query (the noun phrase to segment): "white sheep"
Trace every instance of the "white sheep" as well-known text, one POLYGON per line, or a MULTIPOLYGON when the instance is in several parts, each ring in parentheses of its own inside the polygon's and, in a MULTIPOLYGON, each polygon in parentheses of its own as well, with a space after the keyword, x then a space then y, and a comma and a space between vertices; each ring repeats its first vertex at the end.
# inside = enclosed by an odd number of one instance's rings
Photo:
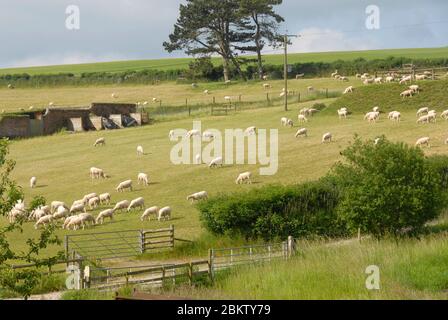
POLYGON ((64 207, 68 209, 68 208, 64 202, 60 201, 52 201, 50 207, 52 213, 54 213, 60 206, 64 207))
POLYGON ((160 207, 154 206, 145 210, 140 219, 142 221, 144 221, 147 217, 150 222, 151 219, 151 215, 155 215, 157 219, 158 212, 160 207))
POLYGON ((116 93, 112 93, 111 96, 111 97, 115 99, 119 97, 118 96, 116 93))
POLYGON ((94 167, 91 167, 90 169, 90 173, 89 173, 91 178, 94 179, 99 179, 101 178, 106 179, 107 177, 107 176, 102 169, 94 167))
POLYGON ((388 76, 385 78, 385 82, 388 83, 390 83, 394 81, 396 79, 392 76, 388 76))
POLYGON ((127 180, 122 182, 116 187, 116 191, 119 192, 124 192, 125 189, 129 189, 130 191, 134 190, 132 188, 132 180, 127 180))
POLYGON ((400 97, 406 98, 407 97, 412 97, 414 93, 414 91, 409 89, 410 90, 406 90, 401 93, 400 92, 400 97))
POLYGON ((345 118, 346 120, 348 113, 348 112, 346 108, 340 108, 342 109, 338 109, 337 111, 339 118, 340 119, 345 118))
POLYGON ((253 126, 246 128, 246 130, 244 132, 245 135, 248 136, 252 135, 256 135, 256 127, 254 126, 253 126))
POLYGON ((110 218, 111 222, 113 220, 114 210, 115 209, 107 209, 105 210, 100 212, 96 219, 95 218, 95 223, 98 224, 103 224, 105 218, 110 218))
POLYGON ((186 135, 187 138, 196 137, 194 136, 200 137, 201 135, 200 131, 196 129, 195 129, 188 131, 186 135))
POLYGON ((428 113, 429 112, 429 108, 427 107, 423 107, 419 109, 416 114, 418 118, 419 117, 423 115, 428 113))
POLYGON ((192 194, 188 196, 187 197, 187 201, 189 200, 193 203, 195 201, 203 200, 208 198, 208 195, 206 191, 202 191, 200 192, 199 192, 192 194))
POLYGON ((448 110, 446 110, 442 112, 440 116, 442 116, 440 117, 446 120, 448 119, 448 110))
POLYGON ((93 198, 97 197, 99 196, 95 193, 92 193, 85 195, 82 200, 84 201, 82 202, 86 205, 88 204, 89 200, 93 198))
POLYGON ((371 79, 368 78, 364 80, 363 83, 365 85, 366 85, 374 83, 374 79, 373 78, 371 79))
POLYGON ((346 88, 343 93, 344 94, 352 93, 354 91, 354 87, 352 86, 350 86, 346 88))
POLYGON ((302 128, 298 130, 295 135, 295 138, 298 138, 299 136, 303 136, 307 137, 307 130, 306 128, 302 128))
POLYGON ((425 137, 418 139, 416 143, 416 146, 421 146, 426 145, 429 149, 430 147, 430 138, 428 137, 425 137))
POLYGON ((251 184, 251 176, 252 176, 251 172, 246 172, 239 174, 239 175, 235 181, 236 184, 240 184, 244 182, 251 184))
POLYGON ((128 213, 129 212, 133 209, 139 208, 144 209, 144 199, 143 197, 139 197, 139 198, 132 200, 127 209, 128 213))
POLYGON ((379 84, 381 84, 383 82, 383 78, 382 77, 378 77, 374 79, 374 83, 379 84))
POLYGON ((141 182, 143 185, 148 186, 149 184, 149 178, 147 174, 145 173, 139 173, 137 178, 138 182, 138 184, 139 186, 141 182))
POLYGON ((70 214, 72 214, 80 212, 86 213, 85 205, 82 203, 73 205, 72 206, 70 209, 70 214))
POLYGON ((413 91, 415 93, 419 93, 420 91, 419 85, 413 85, 409 86, 409 89, 413 91))
POLYGON ((423 80, 427 79, 427 76, 425 75, 416 75, 415 78, 417 80, 423 80))
POLYGON ((30 180, 30 188, 35 188, 37 183, 37 178, 33 176, 30 180))
POLYGON ((380 112, 380 108, 377 106, 375 107, 374 107, 372 111, 375 112, 380 112))
POLYGON ((108 193, 104 193, 99 195, 100 202, 101 204, 105 204, 109 205, 111 200, 111 195, 108 193))
POLYGON ((332 135, 329 131, 328 133, 325 133, 322 138, 322 143, 331 142, 332 142, 332 135))
POLYGON ((209 168, 216 167, 219 165, 221 166, 223 165, 223 161, 222 157, 218 157, 214 159, 208 164, 209 168))
POLYGON ((308 86, 307 89, 308 92, 313 92, 315 90, 313 86, 308 86))
POLYGON ((403 76, 401 80, 400 79, 399 84, 406 84, 404 83, 411 82, 412 80, 412 75, 407 75, 409 76, 403 76))
POLYGON ((62 219, 67 217, 69 215, 69 211, 65 208, 63 207, 58 207, 57 211, 53 214, 53 219, 56 220, 62 219))
POLYGON ((425 116, 420 116, 422 117, 418 118, 416 122, 419 123, 429 123, 431 119, 430 115, 423 115, 425 116))
POLYGON ((395 122, 400 122, 401 118, 401 113, 397 111, 393 111, 389 113, 388 118, 389 119, 395 122))
POLYGON ((140 145, 138 146, 137 147, 137 155, 139 156, 144 155, 144 151, 142 146, 140 145))
POLYGON ((44 216, 39 219, 38 220, 34 226, 35 229, 38 229, 38 226, 43 225, 45 226, 49 224, 53 221, 53 216, 51 215, 48 215, 44 216))
POLYGON ((373 112, 369 112, 364 116, 364 120, 368 120, 369 123, 375 122, 380 119, 379 118, 380 113, 378 112, 377 112, 371 111, 373 112))
POLYGON ((298 116, 298 122, 301 123, 306 122, 304 123, 308 122, 308 120, 304 115, 300 114, 298 116))
POLYGON ((100 199, 99 197, 95 197, 90 199, 89 199, 88 203, 90 210, 92 210, 98 207, 100 203, 100 199))
POLYGON ((264 83, 263 86, 264 89, 271 89, 272 87, 270 84, 266 83, 264 83))
POLYGON ((281 124, 284 126, 288 126, 293 127, 294 125, 294 124, 292 120, 285 117, 282 117, 281 120, 281 124))
POLYGON ((95 141, 94 146, 94 147, 98 146, 102 145, 100 146, 104 146, 106 143, 105 138, 101 137, 102 138, 99 138, 95 141))
POLYGON ((127 209, 129 207, 130 203, 128 200, 125 200, 118 202, 113 209, 115 210, 113 211, 123 210, 127 209))
POLYGON ((210 94, 210 91, 209 90, 205 90, 202 92, 206 95, 210 94))
POLYGON ((160 221, 164 220, 169 220, 171 219, 171 215, 172 211, 171 207, 167 206, 160 209, 158 213, 158 220, 160 221))

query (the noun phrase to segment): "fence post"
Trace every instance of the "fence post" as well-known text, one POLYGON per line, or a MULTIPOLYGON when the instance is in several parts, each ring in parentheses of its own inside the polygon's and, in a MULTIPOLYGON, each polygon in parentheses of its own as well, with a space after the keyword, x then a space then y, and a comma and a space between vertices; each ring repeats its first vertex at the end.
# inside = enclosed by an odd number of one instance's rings
POLYGON ((213 260, 213 249, 209 249, 208 267, 209 276, 212 283, 213 283, 214 279, 213 270, 213 265, 214 261, 213 260))
POLYGON ((299 91, 298 96, 298 101, 300 104, 301 100, 301 94, 299 91))
POLYGON ((170 225, 170 233, 171 247, 174 248, 175 239, 174 236, 174 225, 170 225))
POLYGON ((69 264, 68 262, 69 258, 69 254, 68 250, 69 251, 68 240, 68 238, 69 240, 68 235, 65 235, 64 240, 65 255, 67 262, 67 268, 69 264))
POLYGON ((435 70, 433 67, 432 72, 432 80, 435 80, 435 70))
POLYGON ((328 88, 326 88, 326 98, 328 98, 328 88))
POLYGON ((288 257, 291 257, 295 252, 295 245, 294 238, 292 236, 288 236, 288 257))
POLYGON ((145 253, 145 249, 146 245, 145 244, 146 240, 145 238, 145 234, 143 230, 140 230, 140 248, 141 254, 145 253))
POLYGON ((191 261, 189 264, 188 276, 189 278, 189 285, 192 286, 193 282, 193 265, 191 261))

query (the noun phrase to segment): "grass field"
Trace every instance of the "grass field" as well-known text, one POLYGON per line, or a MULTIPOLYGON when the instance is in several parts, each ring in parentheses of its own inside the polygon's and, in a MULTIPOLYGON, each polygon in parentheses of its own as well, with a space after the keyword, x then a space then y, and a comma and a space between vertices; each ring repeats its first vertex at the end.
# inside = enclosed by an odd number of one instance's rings
MULTIPOLYGON (((266 101, 268 93, 271 99, 278 98, 284 85, 283 81, 269 81, 273 89, 265 90, 260 82, 256 81, 249 82, 236 82, 228 86, 221 83, 199 83, 196 89, 190 85, 171 83, 165 83, 161 85, 139 86, 103 86, 81 87, 35 88, 0 89, 0 110, 7 112, 17 112, 23 107, 26 111, 31 105, 36 109, 45 109, 51 101, 57 106, 68 106, 72 107, 83 106, 88 106, 93 102, 110 102, 133 103, 149 101, 149 110, 160 105, 151 102, 154 97, 162 100, 162 106, 184 106, 188 98, 188 105, 205 104, 211 104, 214 96, 217 103, 225 103, 224 96, 231 95, 236 101, 241 94, 242 102, 253 101, 266 101), (116 93, 119 98, 113 99, 111 93, 116 93), (203 94, 206 89, 210 91, 209 95, 203 94)), ((331 79, 319 78, 320 79, 290 80, 288 89, 300 92, 304 98, 308 95, 307 87, 312 86, 317 90, 342 91, 351 83, 360 83, 360 80, 353 80, 349 83, 331 79)))
MULTIPOLYGON (((318 178, 327 173, 331 166, 340 159, 340 151, 346 147, 356 133, 367 139, 372 139, 379 135, 384 134, 393 141, 403 141, 412 144, 421 136, 431 136, 432 148, 424 151, 428 154, 447 154, 448 147, 443 143, 448 136, 447 130, 448 123, 443 121, 430 125, 416 125, 415 120, 415 110, 419 105, 418 100, 412 100, 396 109, 402 112, 402 123, 394 124, 383 117, 379 123, 370 125, 362 120, 362 115, 376 105, 378 101, 371 101, 370 90, 377 90, 377 94, 388 91, 388 85, 381 85, 373 89, 367 88, 359 91, 365 93, 364 100, 347 120, 338 120, 334 105, 306 123, 310 137, 301 139, 293 138, 298 125, 294 129, 280 127, 280 118, 286 116, 296 120, 298 109, 315 103, 293 104, 289 112, 284 112, 281 107, 263 108, 239 112, 228 116, 206 116, 201 118, 203 130, 211 128, 222 130, 226 128, 245 128, 255 124, 258 128, 279 128, 279 170, 275 176, 258 176, 259 166, 243 165, 226 166, 212 170, 203 165, 184 165, 178 166, 171 164, 169 156, 173 143, 168 140, 168 132, 174 128, 191 128, 193 119, 184 119, 160 122, 154 125, 124 130, 59 135, 12 141, 10 157, 18 162, 13 176, 20 185, 24 186, 27 202, 35 195, 44 195, 48 201, 61 200, 70 203, 88 193, 94 193, 112 192, 113 203, 125 199, 131 200, 143 195, 147 206, 171 206, 173 210, 173 220, 169 222, 139 222, 140 213, 118 214, 115 220, 93 228, 97 232, 143 228, 157 228, 175 224, 177 237, 188 239, 198 239, 204 234, 196 209, 185 199, 187 195, 205 189, 212 196, 220 192, 242 191, 271 183, 296 183, 318 178), (133 192, 116 193, 114 189, 119 182, 132 178, 135 184, 138 172, 148 172, 152 184, 147 187, 137 186, 133 192), (254 173, 254 184, 235 186, 234 180, 238 174, 249 170, 254 173), (111 178, 92 182, 88 173, 91 166, 102 167, 111 178), (333 133, 334 142, 325 146, 320 143, 322 134, 329 131, 333 133), (93 148, 92 143, 101 135, 107 139, 107 147, 93 148), (30 176, 37 176, 39 188, 29 189, 28 184, 30 176), (142 157, 136 157, 136 145, 142 145, 147 153, 142 157)), ((37 234, 31 223, 27 223, 24 234, 15 234, 13 241, 20 248, 26 238, 37 234)), ((424 101, 438 92, 437 86, 445 82, 428 82, 418 99, 424 101)), ((448 105, 444 90, 440 96, 439 112, 448 105)), ((379 105, 383 109, 394 108, 394 99, 387 106, 379 105)), ((59 235, 64 235, 65 231, 58 231, 59 235)), ((323 101, 329 105, 333 100, 323 101)), ((51 253, 57 249, 51 247, 51 253)))
MULTIPOLYGON (((0 74, 10 74, 27 73, 31 75, 36 74, 65 73, 69 73, 80 74, 84 72, 116 72, 134 70, 136 71, 148 69, 169 70, 187 68, 191 58, 180 58, 176 59, 169 59, 147 60, 125 61, 108 62, 87 64, 47 66, 22 68, 14 68, 0 69, 0 74)), ((359 58, 363 58, 367 60, 380 59, 384 59, 391 56, 400 57, 406 57, 416 59, 447 58, 448 54, 448 46, 441 48, 420 48, 398 49, 336 52, 306 53, 293 53, 289 55, 289 63, 324 62, 330 62, 338 60, 353 60, 359 58)), ((283 64, 283 56, 279 54, 273 55, 265 55, 265 63, 274 65, 283 64)), ((216 65, 221 64, 220 58, 214 58, 213 61, 216 65)))

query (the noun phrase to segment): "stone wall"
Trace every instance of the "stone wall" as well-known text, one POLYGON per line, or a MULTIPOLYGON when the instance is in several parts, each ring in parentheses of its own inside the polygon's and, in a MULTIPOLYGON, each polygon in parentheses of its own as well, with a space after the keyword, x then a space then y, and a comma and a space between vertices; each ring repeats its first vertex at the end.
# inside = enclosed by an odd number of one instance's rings
POLYGON ((107 118, 112 114, 123 114, 128 115, 131 113, 135 113, 137 109, 137 108, 136 104, 129 104, 109 103, 92 103, 91 106, 91 113, 92 113, 97 116, 102 116, 107 118))
POLYGON ((56 109, 49 109, 47 113, 43 116, 44 124, 44 134, 52 134, 64 128, 70 129, 69 126, 71 125, 70 120, 72 118, 81 118, 83 123, 84 130, 90 130, 89 125, 90 121, 89 119, 90 109, 78 108, 80 109, 66 109, 58 108, 56 109))
POLYGON ((30 121, 29 116, 5 116, 0 119, 0 137, 18 138, 19 137, 28 137, 30 134, 30 128, 29 130, 30 121))

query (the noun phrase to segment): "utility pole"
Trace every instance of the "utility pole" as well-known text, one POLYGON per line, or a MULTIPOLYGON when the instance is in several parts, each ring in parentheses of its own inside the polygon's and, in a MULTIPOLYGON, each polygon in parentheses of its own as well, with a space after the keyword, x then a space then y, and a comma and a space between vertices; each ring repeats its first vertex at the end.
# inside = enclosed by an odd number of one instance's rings
POLYGON ((288 48, 287 50, 288 44, 288 38, 291 37, 299 37, 296 35, 291 35, 285 34, 284 37, 284 85, 285 92, 284 93, 284 105, 285 111, 288 111, 288 48))

